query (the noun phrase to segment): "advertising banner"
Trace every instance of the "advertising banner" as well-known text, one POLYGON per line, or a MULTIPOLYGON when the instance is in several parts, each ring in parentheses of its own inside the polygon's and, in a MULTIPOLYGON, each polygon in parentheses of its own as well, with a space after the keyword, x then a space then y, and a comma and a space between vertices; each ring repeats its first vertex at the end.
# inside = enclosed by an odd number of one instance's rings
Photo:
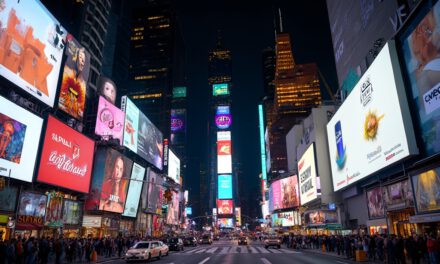
POLYGON ((379 218, 383 218, 385 217, 385 213, 382 192, 382 187, 378 186, 371 189, 366 192, 367 198, 367 202, 369 217, 371 219, 379 218))
POLYGON ((233 228, 233 219, 231 218, 219 218, 217 221, 218 227, 221 228, 233 228))
POLYGON ((386 44, 375 60, 327 125, 327 132, 334 190, 339 190, 413 154, 417 154, 415 139, 400 72, 396 59, 394 47, 392 44, 386 44))
POLYGON ((0 96, 0 176, 9 177, 28 182, 32 182, 38 148, 43 120, 35 115, 0 96))
POLYGON ((179 197, 178 193, 173 192, 173 197, 171 203, 168 204, 168 207, 166 219, 166 223, 172 225, 177 225, 179 222, 179 197))
POLYGON ((173 90, 173 98, 185 98, 186 96, 187 91, 187 87, 183 87, 183 86, 181 87, 174 87, 173 90))
POLYGON ((171 109, 171 131, 172 133, 185 132, 186 128, 186 109, 171 109))
POLYGON ((117 151, 110 148, 99 148, 95 155, 95 161, 91 191, 85 206, 86 210, 99 210, 117 213, 123 213, 126 200, 127 191, 129 183, 130 175, 132 170, 133 162, 129 159, 121 154, 117 151))
POLYGON ((270 186, 270 200, 272 204, 272 211, 275 210, 281 209, 282 208, 281 197, 282 196, 281 189, 281 184, 280 180, 279 180, 272 182, 272 184, 270 186))
POLYGON ((86 51, 72 35, 68 33, 65 54, 66 52, 67 58, 64 67, 60 91, 60 95, 58 103, 58 108, 75 118, 81 120, 83 119, 86 96, 87 84, 90 68, 90 53, 86 51))
POLYGON ((43 227, 46 212, 47 196, 42 194, 39 194, 25 191, 21 193, 20 200, 19 208, 17 214, 17 225, 16 227, 24 229, 39 229, 43 227))
POLYGON ((57 89, 59 75, 67 32, 49 12, 40 1, 30 0, 26 1, 4 0, 2 3, 2 14, 0 17, 0 23, 2 26, 2 33, 0 39, 0 74, 13 83, 39 100, 53 108, 57 89))
POLYGON ((162 170, 163 164, 163 135, 157 128, 137 107, 127 96, 123 96, 121 107, 126 114, 125 123, 123 145, 139 155, 144 159, 152 164, 158 169, 162 170))
POLYGON ((217 132, 217 173, 221 174, 225 174, 232 173, 232 151, 230 131, 223 131, 227 133, 217 132))
POLYGON ((3 211, 9 211, 14 212, 16 207, 17 197, 18 193, 18 189, 15 187, 9 186, 3 188, 0 192, 0 210, 3 211))
POLYGON ((192 207, 186 207, 185 209, 186 215, 192 215, 192 207))
POLYGON ((169 153, 168 166, 168 176, 172 179, 178 184, 180 183, 180 160, 169 148, 168 155, 169 153))
POLYGON ((223 83, 221 84, 214 84, 212 85, 213 91, 213 96, 228 95, 229 95, 229 85, 227 83, 223 83))
POLYGON ((400 182, 399 182, 383 187, 383 194, 385 205, 387 211, 401 209, 408 207, 413 207, 414 205, 413 193, 410 184, 409 180, 405 180, 400 182))
POLYGON ((418 23, 408 28, 414 29, 406 35, 402 42, 404 59, 411 86, 409 97, 417 107, 418 120, 423 142, 423 147, 426 154, 431 155, 440 152, 440 77, 439 72, 440 52, 438 48, 440 45, 439 31, 440 33, 440 1, 434 5, 432 10, 423 17, 418 23))
POLYGON ((147 171, 147 182, 148 186, 147 193, 147 207, 145 208, 146 212, 152 213, 156 213, 161 210, 162 206, 162 198, 163 192, 161 195, 162 190, 163 178, 159 175, 155 173, 152 169, 148 168, 147 171))
POLYGON ((79 225, 83 210, 82 203, 77 201, 67 200, 65 198, 63 208, 63 220, 62 220, 64 225, 79 225))
POLYGON ((233 201, 231 200, 223 200, 217 199, 217 211, 219 215, 226 214, 233 214, 234 207, 233 206, 233 201))
POLYGON ((123 137, 123 130, 125 117, 125 113, 105 99, 104 97, 100 96, 99 99, 98 109, 96 122, 95 129, 95 134, 106 137, 110 137, 116 139, 118 139, 120 144, 122 145, 123 137))
POLYGON ((299 182, 300 197, 301 205, 303 205, 317 198, 320 194, 320 190, 319 185, 320 181, 319 177, 317 177, 315 156, 314 143, 308 147, 308 148, 298 162, 299 182))
POLYGON ((278 221, 282 222, 281 223, 281 226, 286 227, 288 227, 293 226, 299 224, 294 222, 296 222, 294 218, 294 213, 293 211, 290 211, 286 212, 278 213, 277 217, 278 221))
POLYGON ((296 175, 294 176, 288 177, 280 180, 281 196, 281 208, 283 209, 297 207, 299 206, 299 198, 298 183, 298 179, 296 175))
POLYGON ((75 130, 64 124, 52 116, 49 116, 46 130, 37 181, 85 193, 89 192, 92 165, 93 163, 94 141, 88 138, 75 130))
POLYGON ((140 195, 142 190, 143 182, 145 174, 145 168, 134 162, 133 165, 127 197, 124 211, 123 216, 136 217, 138 209, 140 199, 140 195))
POLYGON ((230 107, 228 106, 217 106, 217 108, 215 118, 215 122, 218 129, 228 129, 231 125, 232 121, 232 117, 230 111, 230 107))
POLYGON ((241 215, 241 209, 240 207, 236 207, 235 210, 235 220, 236 226, 240 227, 242 226, 241 215))
POLYGON ((413 186, 414 193, 417 211, 420 212, 425 212, 440 211, 440 168, 436 168, 434 169, 428 170, 418 174, 412 175, 411 178, 413 186))
POLYGON ((117 88, 115 84, 112 80, 101 75, 99 78, 98 87, 97 85, 98 95, 99 95, 103 97, 109 102, 115 105, 117 93, 117 88))
POLYGON ((305 221, 306 225, 311 226, 317 226, 327 224, 335 224, 339 222, 337 212, 333 211, 317 210, 313 210, 315 211, 309 211, 305 212, 305 221))
POLYGON ((52 192, 48 194, 48 197, 45 221, 45 226, 52 227, 60 227, 63 225, 62 218, 62 213, 63 199, 61 193, 52 192))
POLYGON ((84 227, 90 227, 101 228, 102 224, 102 217, 100 216, 98 216, 84 215, 82 223, 83 228, 84 227))
POLYGON ((233 192, 232 191, 232 175, 218 175, 218 199, 232 199, 233 192))

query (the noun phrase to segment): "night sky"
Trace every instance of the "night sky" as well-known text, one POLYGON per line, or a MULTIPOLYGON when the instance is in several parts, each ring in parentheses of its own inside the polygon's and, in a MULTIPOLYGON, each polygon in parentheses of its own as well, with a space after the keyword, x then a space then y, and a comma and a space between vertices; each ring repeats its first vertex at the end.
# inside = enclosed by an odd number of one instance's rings
MULTIPOLYGON (((222 45, 232 51, 232 82, 234 86, 232 93, 232 109, 233 123, 232 128, 233 154, 242 165, 245 188, 238 191, 247 204, 242 206, 245 213, 253 217, 260 215, 258 202, 260 163, 258 112, 257 106, 263 95, 262 50, 267 47, 274 47, 275 40, 273 23, 274 19, 273 8, 281 7, 284 24, 284 31, 290 33, 294 57, 296 64, 316 62, 334 92, 337 88, 337 81, 326 5, 324 0, 314 1, 256 1, 243 3, 243 1, 176 1, 175 6, 177 11, 187 52, 188 100, 188 148, 189 162, 187 186, 190 190, 190 199, 198 198, 199 188, 198 161, 205 158, 207 139, 207 118, 208 102, 211 90, 207 83, 208 73, 208 50, 216 46, 217 30, 221 29, 222 45)), ((323 90, 323 98, 329 98, 327 92, 323 90)))

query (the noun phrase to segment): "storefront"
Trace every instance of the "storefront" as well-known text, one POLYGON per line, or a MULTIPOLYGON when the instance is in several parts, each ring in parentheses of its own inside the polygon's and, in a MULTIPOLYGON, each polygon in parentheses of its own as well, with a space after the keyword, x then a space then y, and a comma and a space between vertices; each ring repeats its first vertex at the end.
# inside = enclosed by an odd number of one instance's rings
POLYGON ((64 201, 63 210, 63 222, 64 228, 63 226, 62 232, 64 237, 71 238, 79 237, 81 236, 81 232, 80 220, 82 216, 82 211, 83 203, 82 203, 78 201, 69 200, 65 199, 64 201))
POLYGON ((102 216, 89 215, 85 215, 83 216, 82 227, 82 235, 83 237, 92 238, 98 238, 102 237, 101 227, 102 225, 102 216))
POLYGON ((134 227, 135 227, 135 223, 134 219, 121 219, 119 227, 119 231, 122 235, 123 236, 129 236, 136 235, 134 227))
POLYGON ((387 222, 385 218, 383 218, 381 219, 367 220, 368 234, 371 235, 381 234, 380 235, 388 234, 388 227, 387 222))

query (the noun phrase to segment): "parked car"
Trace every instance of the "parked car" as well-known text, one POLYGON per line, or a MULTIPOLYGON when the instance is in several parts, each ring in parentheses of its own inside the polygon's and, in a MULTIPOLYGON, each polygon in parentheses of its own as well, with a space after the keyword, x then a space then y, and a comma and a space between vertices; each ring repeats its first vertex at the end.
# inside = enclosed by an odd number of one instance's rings
POLYGON ((212 241, 210 236, 208 235, 204 235, 200 238, 199 243, 202 244, 212 244, 212 241))
POLYGON ((242 236, 238 238, 238 245, 248 245, 247 237, 243 236, 242 236))
POLYGON ((141 241, 139 242, 138 242, 126 252, 125 257, 126 262, 128 263, 129 261, 136 260, 151 260, 152 258, 156 258, 160 259, 163 256, 165 256, 169 254, 169 250, 167 245, 164 244, 160 241, 141 241))
POLYGON ((184 246, 197 246, 197 239, 194 237, 187 237, 182 241, 184 242, 184 246))
POLYGON ((275 247, 280 248, 281 246, 281 241, 278 237, 274 236, 269 236, 264 240, 264 244, 266 249, 270 247, 275 247))
POLYGON ((184 249, 184 244, 182 239, 177 237, 175 238, 169 238, 167 243, 170 250, 177 251, 183 251, 184 249))

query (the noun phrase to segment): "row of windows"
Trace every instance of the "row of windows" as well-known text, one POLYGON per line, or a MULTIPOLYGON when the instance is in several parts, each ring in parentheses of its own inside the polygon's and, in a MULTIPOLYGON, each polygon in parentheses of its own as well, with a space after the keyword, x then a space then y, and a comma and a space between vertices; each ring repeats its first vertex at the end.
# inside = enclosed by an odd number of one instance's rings
POLYGON ((133 95, 132 98, 135 99, 143 99, 154 98, 158 98, 162 97, 162 93, 158 93, 154 94, 149 94, 133 95))
POLYGON ((136 37, 131 37, 131 40, 134 41, 138 40, 142 40, 145 38, 142 36, 134 36, 136 37))
POLYGON ((141 76, 135 76, 134 79, 137 80, 146 80, 158 78, 157 77, 156 75, 143 75, 141 76))

